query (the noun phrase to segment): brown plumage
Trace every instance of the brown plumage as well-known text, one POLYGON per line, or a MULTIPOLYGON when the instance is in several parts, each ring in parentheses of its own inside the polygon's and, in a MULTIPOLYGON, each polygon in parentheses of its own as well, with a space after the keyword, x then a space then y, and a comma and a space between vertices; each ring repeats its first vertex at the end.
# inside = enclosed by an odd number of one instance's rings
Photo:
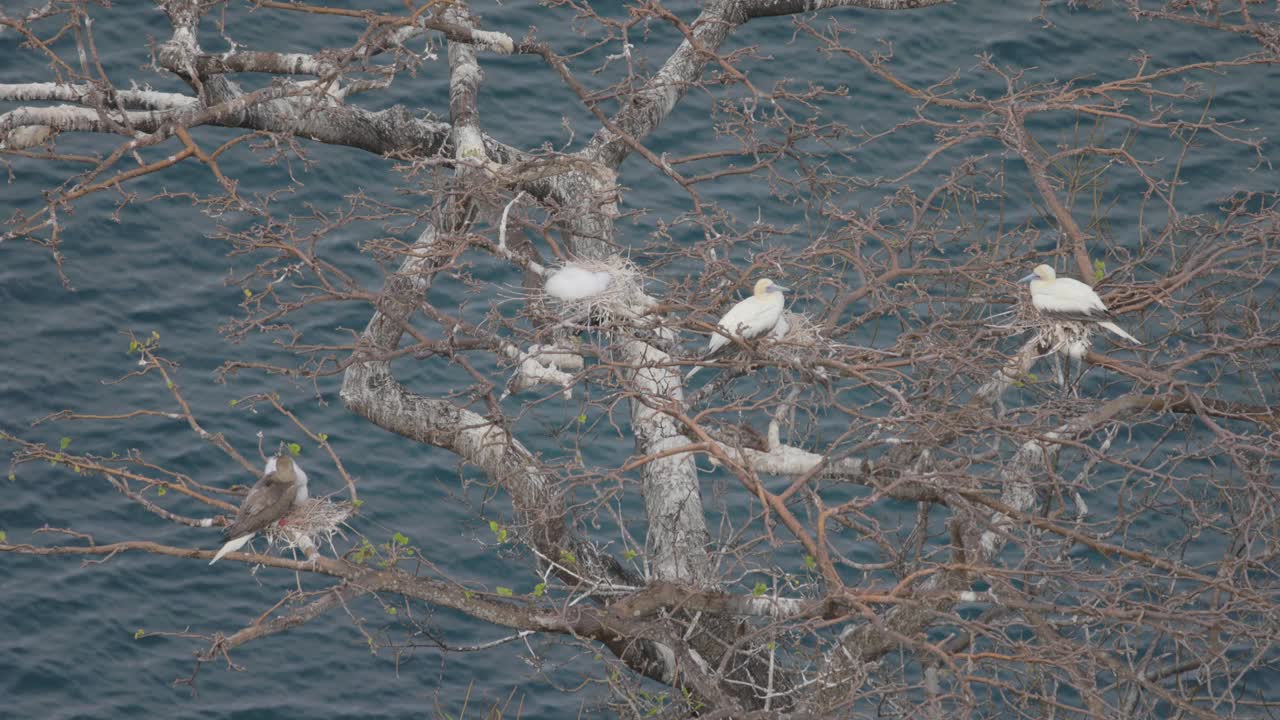
POLYGON ((255 535, 287 515, 295 506, 308 498, 307 476, 300 466, 286 453, 269 459, 260 478, 247 495, 241 505, 234 521, 223 530, 226 542, 209 564, 215 563, 225 555, 242 547, 255 535))

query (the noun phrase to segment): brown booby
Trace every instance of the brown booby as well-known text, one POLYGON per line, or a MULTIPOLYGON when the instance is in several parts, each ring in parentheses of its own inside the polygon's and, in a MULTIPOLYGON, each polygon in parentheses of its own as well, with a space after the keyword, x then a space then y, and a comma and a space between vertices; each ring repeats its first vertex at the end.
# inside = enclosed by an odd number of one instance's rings
POLYGON ((240 549, 256 535, 284 517, 308 499, 307 476, 299 464, 289 454, 281 454, 268 459, 261 477, 245 498, 234 521, 224 529, 225 543, 211 561, 210 566, 228 553, 240 549))

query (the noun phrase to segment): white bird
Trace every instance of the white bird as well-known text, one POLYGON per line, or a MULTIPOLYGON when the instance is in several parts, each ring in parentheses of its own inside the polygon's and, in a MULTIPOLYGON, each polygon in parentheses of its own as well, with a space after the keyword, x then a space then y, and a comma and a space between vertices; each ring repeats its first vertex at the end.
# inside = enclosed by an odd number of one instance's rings
MULTIPOLYGON (((782 292, 788 290, 768 279, 760 279, 755 284, 752 296, 735 304, 717 323, 717 330, 712 334, 707 350, 699 360, 708 360, 729 345, 731 338, 746 340, 758 337, 773 330, 781 318, 785 302, 782 292)), ((685 380, 689 380, 702 366, 696 366, 686 375, 685 380)))
POLYGON ((1080 322, 1091 322, 1135 344, 1141 344, 1137 339, 1112 322, 1114 316, 1090 286, 1073 278, 1057 278, 1054 269, 1048 265, 1042 264, 1034 268, 1031 274, 1021 279, 1019 283, 1030 282, 1030 291, 1033 305, 1041 314, 1050 319, 1080 322))
POLYGON ((562 301, 573 301, 580 300, 603 293, 611 285, 612 277, 607 271, 593 271, 574 264, 568 264, 548 276, 544 284, 545 293, 562 301))
POLYGON ((245 498, 233 523, 224 529, 224 537, 227 541, 219 550, 211 561, 211 566, 228 553, 238 550, 250 541, 257 533, 270 527, 308 499, 307 476, 301 467, 287 453, 268 458, 261 477, 245 498))

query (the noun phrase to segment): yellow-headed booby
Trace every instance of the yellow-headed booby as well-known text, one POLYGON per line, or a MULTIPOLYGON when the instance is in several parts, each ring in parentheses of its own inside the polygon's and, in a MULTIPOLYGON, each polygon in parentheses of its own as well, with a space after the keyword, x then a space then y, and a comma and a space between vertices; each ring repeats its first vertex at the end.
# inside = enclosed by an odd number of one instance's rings
MULTIPOLYGON (((707 350, 699 360, 706 360, 714 356, 730 344, 731 338, 744 339, 751 339, 770 332, 782 316, 785 301, 782 293, 788 289, 778 285, 769 279, 760 279, 755 284, 752 296, 737 303, 717 322, 717 331, 712 334, 707 350)), ((686 382, 702 367, 698 366, 693 368, 685 377, 686 382)))
POLYGON ((1051 319, 1093 323, 1135 344, 1141 344, 1137 339, 1112 322, 1114 316, 1090 286, 1073 278, 1058 278, 1053 268, 1044 263, 1034 268, 1033 272, 1018 282, 1022 283, 1029 282, 1033 306, 1044 316, 1051 319))

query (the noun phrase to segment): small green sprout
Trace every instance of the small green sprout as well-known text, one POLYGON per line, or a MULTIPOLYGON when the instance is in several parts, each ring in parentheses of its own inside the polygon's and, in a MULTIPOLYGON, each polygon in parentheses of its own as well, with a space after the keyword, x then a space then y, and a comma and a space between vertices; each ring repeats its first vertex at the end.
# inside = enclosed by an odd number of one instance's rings
POLYGON ((767 591, 767 586, 762 582, 757 582, 752 591, 753 596, 758 597, 763 596, 767 591))
POLYGON ((513 591, 509 587, 498 586, 496 589, 496 593, 500 596, 505 597, 513 597, 513 591))
POLYGON ((508 537, 508 531, 495 521, 490 521, 489 526, 491 531, 495 536, 499 544, 505 543, 508 537))
POLYGON ((297 443, 288 443, 287 447, 289 451, 292 456, 297 456, 300 454, 302 447, 297 443))
POLYGON ((60 441, 60 450, 65 451, 72 442, 72 438, 63 436, 60 441))

